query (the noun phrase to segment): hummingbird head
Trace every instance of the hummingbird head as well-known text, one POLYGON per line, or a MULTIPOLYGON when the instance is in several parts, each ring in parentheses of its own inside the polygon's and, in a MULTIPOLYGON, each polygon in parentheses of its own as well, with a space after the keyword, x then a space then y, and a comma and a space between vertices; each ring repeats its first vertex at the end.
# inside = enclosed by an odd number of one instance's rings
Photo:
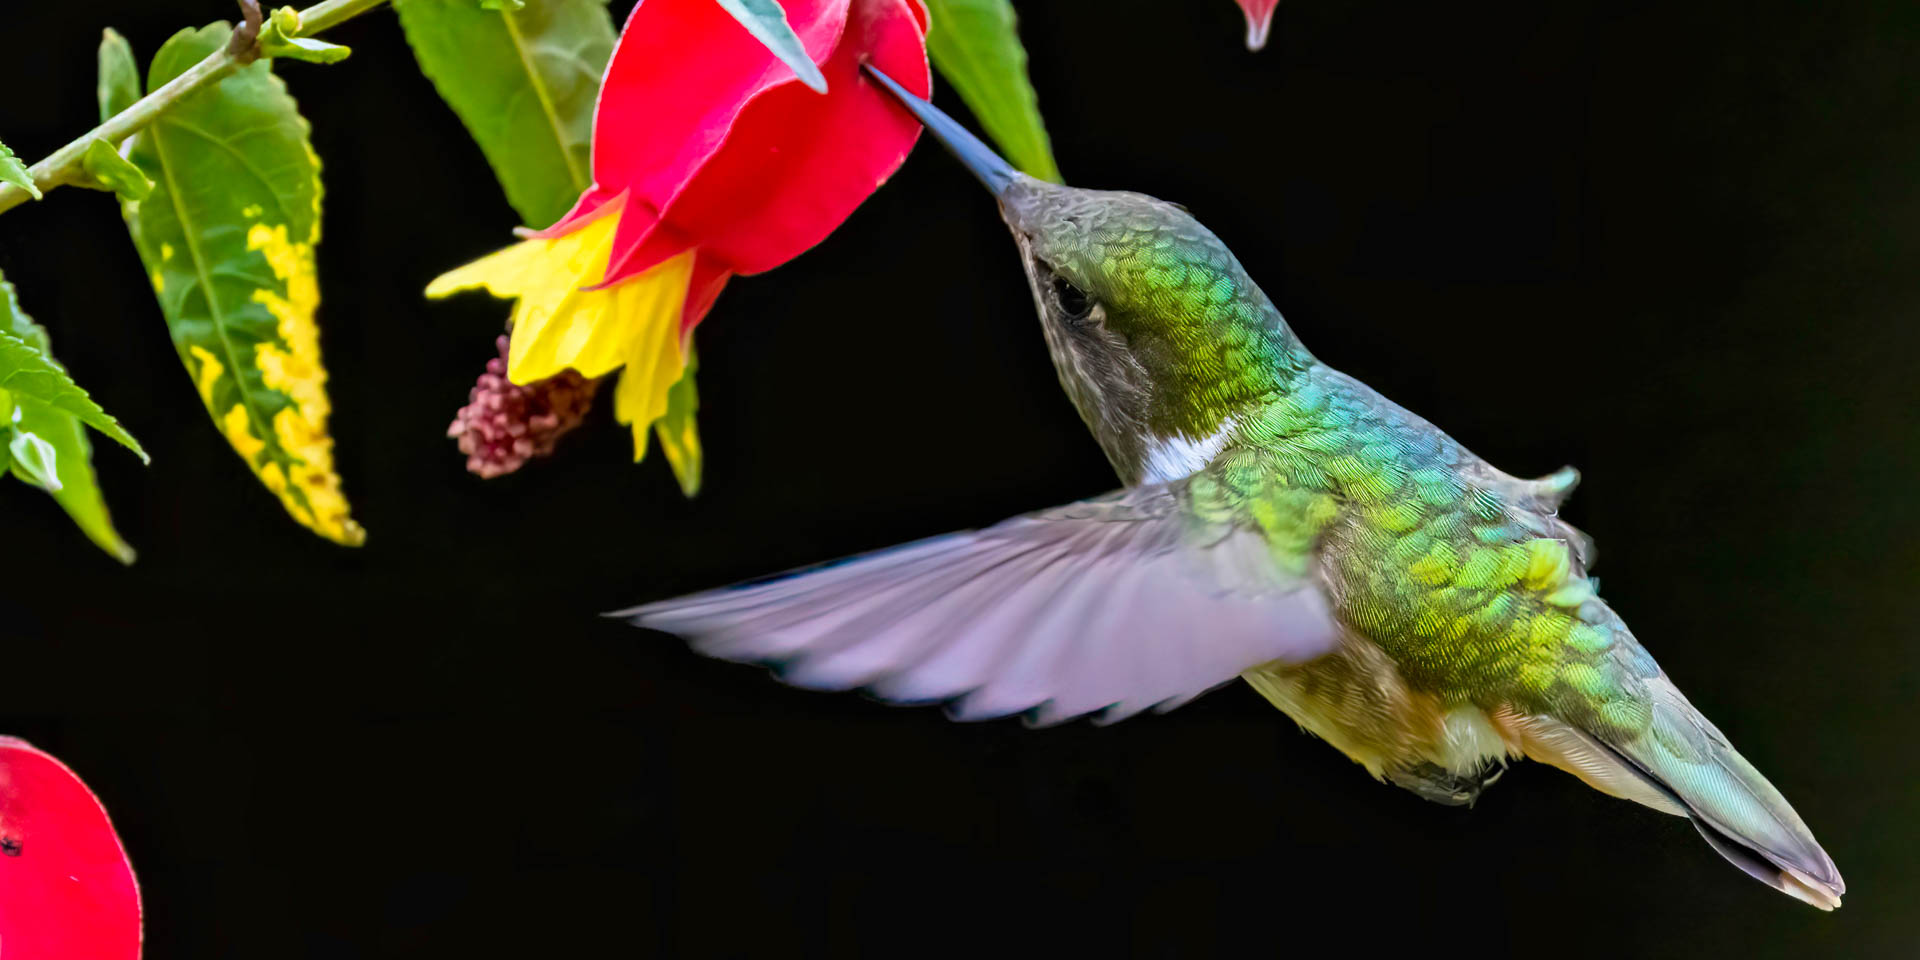
POLYGON ((1272 305, 1224 244, 1181 206, 1138 193, 1081 189, 1050 183, 1022 175, 951 118, 870 67, 870 71, 994 194, 1020 251, 1050 351, 1065 390, 1123 478, 1129 484, 1184 476, 1218 449, 1236 413, 1280 387, 1309 360, 1272 305))

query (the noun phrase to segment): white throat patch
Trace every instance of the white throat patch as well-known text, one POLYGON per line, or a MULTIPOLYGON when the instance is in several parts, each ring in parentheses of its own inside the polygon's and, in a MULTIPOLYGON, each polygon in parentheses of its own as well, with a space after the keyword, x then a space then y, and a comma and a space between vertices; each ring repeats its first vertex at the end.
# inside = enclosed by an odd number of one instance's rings
POLYGON ((1222 422, 1218 430, 1210 436, 1197 440, 1178 435, 1158 439, 1147 448, 1141 483, 1165 483, 1189 477, 1208 464, 1223 448, 1231 436, 1236 425, 1235 420, 1230 417, 1222 422))

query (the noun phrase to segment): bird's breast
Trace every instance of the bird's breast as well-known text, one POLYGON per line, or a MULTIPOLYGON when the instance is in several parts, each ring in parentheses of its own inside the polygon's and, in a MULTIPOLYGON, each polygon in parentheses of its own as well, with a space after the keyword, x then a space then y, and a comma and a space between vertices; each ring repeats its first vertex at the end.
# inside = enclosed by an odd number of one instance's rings
POLYGON ((1249 684, 1309 732, 1327 741, 1378 778, 1428 765, 1458 776, 1472 776, 1492 763, 1521 753, 1518 734, 1471 702, 1456 701, 1410 685, 1397 664, 1376 642, 1348 629, 1335 652, 1302 664, 1269 664, 1242 674, 1249 684))

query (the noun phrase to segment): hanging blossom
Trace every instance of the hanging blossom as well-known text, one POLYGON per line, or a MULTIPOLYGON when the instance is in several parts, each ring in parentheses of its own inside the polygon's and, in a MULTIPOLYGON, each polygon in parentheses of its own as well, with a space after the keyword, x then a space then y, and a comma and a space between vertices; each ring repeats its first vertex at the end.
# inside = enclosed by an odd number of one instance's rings
POLYGON ((1264 47, 1268 39, 1273 16, 1280 0, 1236 0, 1243 10, 1247 23, 1246 45, 1250 51, 1259 51, 1264 47))
POLYGON ((142 950, 141 907, 138 887, 128 857, 102 805, 84 783, 62 762, 16 737, 0 737, 0 958, 60 958, 64 960, 137 960, 142 950))
POLYGON ((814 93, 714 0, 641 0, 627 21, 604 76, 595 116, 592 156, 593 184, 561 220, 543 231, 523 231, 520 243, 438 277, 426 291, 433 298, 476 287, 515 301, 505 374, 513 385, 527 385, 571 370, 589 380, 622 371, 614 392, 615 418, 632 429, 635 462, 645 457, 651 425, 687 491, 699 484, 699 447, 691 421, 690 336, 732 275, 759 273, 781 265, 825 238, 903 162, 921 128, 859 69, 866 60, 919 94, 931 90, 925 47, 927 12, 914 0, 784 0, 788 21, 828 83, 828 93, 814 93))

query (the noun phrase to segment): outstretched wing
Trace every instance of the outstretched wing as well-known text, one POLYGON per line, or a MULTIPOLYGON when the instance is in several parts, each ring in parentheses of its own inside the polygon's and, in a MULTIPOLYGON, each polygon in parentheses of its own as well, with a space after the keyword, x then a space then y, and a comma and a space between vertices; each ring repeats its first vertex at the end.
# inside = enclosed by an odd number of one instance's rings
POLYGON ((951 701, 956 719, 979 719, 1032 711, 1031 721, 1044 725, 1102 710, 1101 721, 1117 720, 1153 706, 1168 710, 1262 663, 1313 659, 1335 646, 1337 628, 1316 576, 1282 570, 1262 536, 1230 523, 1202 523, 1187 507, 1185 483, 1136 488, 1069 506, 1017 517, 983 530, 955 533, 768 578, 621 611, 634 624, 683 635, 702 653, 728 660, 772 663, 786 682, 819 690, 867 689, 885 700, 908 703, 951 701))

